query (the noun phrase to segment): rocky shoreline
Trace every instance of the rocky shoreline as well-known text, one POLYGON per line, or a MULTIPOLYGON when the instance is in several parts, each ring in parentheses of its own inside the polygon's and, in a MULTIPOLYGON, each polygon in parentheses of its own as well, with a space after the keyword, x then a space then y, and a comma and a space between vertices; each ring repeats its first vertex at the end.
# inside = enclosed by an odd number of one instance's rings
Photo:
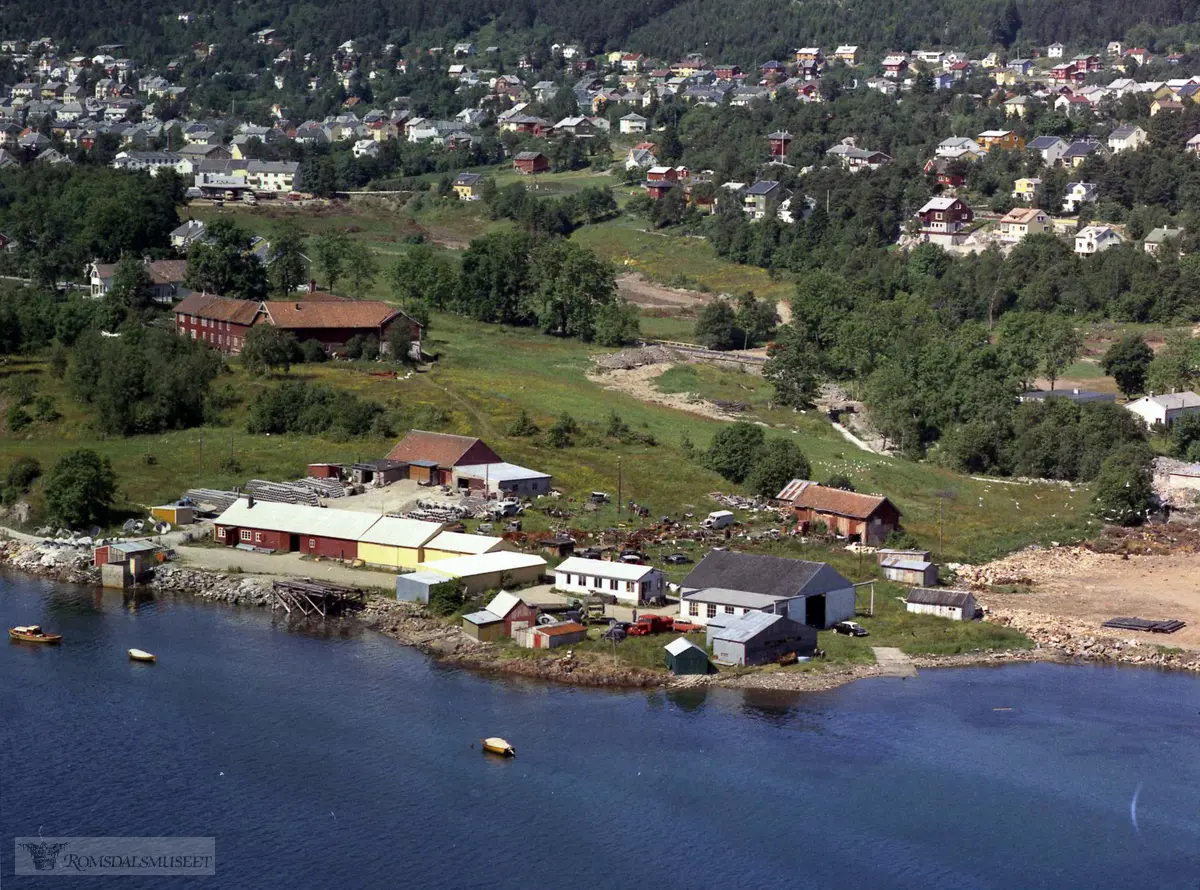
MULTIPOLYGON (((442 621, 428 616, 420 606, 372 596, 364 610, 352 619, 434 659, 438 664, 499 676, 520 677, 580 686, 620 688, 690 688, 709 687, 803 692, 829 690, 856 680, 884 674, 879 665, 853 664, 812 671, 761 670, 727 671, 703 677, 675 677, 660 671, 613 663, 608 657, 590 653, 570 652, 558 657, 512 657, 499 646, 478 643, 442 621)), ((1200 672, 1200 652, 1163 649, 1154 642, 1100 634, 1086 623, 1019 610, 996 609, 988 611, 987 620, 1018 629, 1033 641, 1034 648, 999 651, 980 651, 951 656, 914 656, 912 662, 918 668, 960 667, 1040 661, 1113 663, 1200 672)), ((143 588, 147 591, 253 608, 271 607, 270 578, 200 571, 176 565, 163 565, 143 588)), ((94 586, 99 584, 99 571, 91 566, 91 549, 71 542, 41 541, 34 543, 0 540, 0 566, 62 582, 94 586)))

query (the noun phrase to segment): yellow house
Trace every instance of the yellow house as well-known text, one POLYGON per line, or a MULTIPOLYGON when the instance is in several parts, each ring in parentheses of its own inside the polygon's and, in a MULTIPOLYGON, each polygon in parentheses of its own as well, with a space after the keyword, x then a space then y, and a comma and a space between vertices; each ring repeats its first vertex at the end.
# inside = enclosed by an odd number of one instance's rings
POLYGON ((1012 131, 1002 130, 988 130, 981 133, 976 137, 976 141, 989 151, 995 148, 1007 150, 1025 150, 1025 140, 1012 131))
POLYGON ((502 538, 498 537, 442 531, 424 545, 423 551, 425 564, 441 560, 499 552, 518 552, 518 548, 502 538))
POLYGON ((424 561, 424 546, 438 535, 445 526, 439 523, 384 516, 373 524, 358 540, 358 558, 367 564, 396 569, 414 569, 424 561))
POLYGON ((1152 117, 1161 112, 1171 112, 1182 111, 1184 108, 1183 104, 1175 98, 1168 98, 1166 99, 1157 99, 1150 105, 1150 116, 1152 117))
POLYGON ((1028 204, 1032 204, 1036 198, 1042 186, 1042 180, 1039 178, 1020 178, 1015 181, 1012 196, 1015 200, 1021 201, 1028 204))
POLYGON ((1051 229, 1050 218, 1045 212, 1035 208, 1018 208, 1011 211, 1000 220, 999 227, 1000 241, 1007 243, 1016 243, 1033 234, 1048 233, 1051 229))
POLYGON ((620 50, 616 50, 607 54, 606 60, 609 65, 616 65, 620 63, 624 54, 624 52, 620 50))
POLYGON ((1017 72, 1007 69, 1000 69, 995 72, 994 78, 997 86, 1012 86, 1018 83, 1019 78, 1017 72))
POLYGON ((482 197, 482 187, 484 179, 481 174, 465 172, 459 174, 452 183, 452 187, 458 198, 464 201, 476 201, 482 197))

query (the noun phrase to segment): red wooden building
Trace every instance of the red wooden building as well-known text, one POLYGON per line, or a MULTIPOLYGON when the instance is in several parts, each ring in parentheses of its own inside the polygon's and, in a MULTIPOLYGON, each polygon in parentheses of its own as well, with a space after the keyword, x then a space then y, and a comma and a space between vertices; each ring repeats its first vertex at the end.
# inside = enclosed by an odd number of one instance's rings
POLYGON ((549 171, 549 162, 545 155, 539 152, 519 152, 514 159, 514 167, 518 173, 530 175, 549 171))
POLYGON ((253 301, 230 299, 213 295, 193 293, 188 296, 174 308, 176 331, 182 336, 202 341, 224 353, 237 355, 241 351, 245 336, 258 318, 260 304, 253 301))
POLYGON ((374 513, 329 509, 300 505, 257 501, 251 496, 238 500, 215 520, 215 541, 226 546, 243 545, 261 549, 310 554, 339 559, 356 559, 358 554, 358 541, 380 517, 374 513))
POLYGON ((778 131, 768 135, 769 148, 773 159, 778 160, 782 160, 786 155, 793 137, 789 132, 783 131, 778 131))
POLYGON ((794 480, 777 495, 777 500, 791 506, 802 529, 807 532, 815 523, 824 523, 830 532, 867 545, 879 545, 885 541, 889 533, 900 528, 900 512, 885 496, 861 494, 828 487, 803 480, 794 480))
POLYGON ((387 455, 388 459, 409 464, 409 478, 441 484, 452 484, 454 467, 500 463, 503 459, 480 439, 418 430, 412 430, 387 455))

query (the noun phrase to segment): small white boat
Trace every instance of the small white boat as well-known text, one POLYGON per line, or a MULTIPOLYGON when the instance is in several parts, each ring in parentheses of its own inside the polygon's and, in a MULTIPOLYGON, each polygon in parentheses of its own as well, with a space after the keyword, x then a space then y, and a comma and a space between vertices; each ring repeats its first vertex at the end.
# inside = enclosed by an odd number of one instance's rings
POLYGON ((502 738, 496 737, 492 737, 481 740, 484 751, 502 756, 511 757, 515 756, 515 748, 502 738))
POLYGON ((135 648, 128 649, 129 658, 134 661, 152 663, 156 661, 156 657, 154 654, 135 648))

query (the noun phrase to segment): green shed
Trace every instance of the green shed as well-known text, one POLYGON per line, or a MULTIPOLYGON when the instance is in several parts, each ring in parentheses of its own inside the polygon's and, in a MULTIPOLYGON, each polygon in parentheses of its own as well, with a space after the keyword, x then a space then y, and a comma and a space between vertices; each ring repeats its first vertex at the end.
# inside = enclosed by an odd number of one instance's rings
POLYGON ((680 637, 669 644, 665 646, 667 667, 676 675, 705 675, 710 671, 709 658, 706 651, 684 637, 680 637))
POLYGON ((504 635, 505 627, 503 618, 485 610, 464 615, 462 619, 462 629, 469 636, 481 642, 495 642, 501 640, 504 635))

